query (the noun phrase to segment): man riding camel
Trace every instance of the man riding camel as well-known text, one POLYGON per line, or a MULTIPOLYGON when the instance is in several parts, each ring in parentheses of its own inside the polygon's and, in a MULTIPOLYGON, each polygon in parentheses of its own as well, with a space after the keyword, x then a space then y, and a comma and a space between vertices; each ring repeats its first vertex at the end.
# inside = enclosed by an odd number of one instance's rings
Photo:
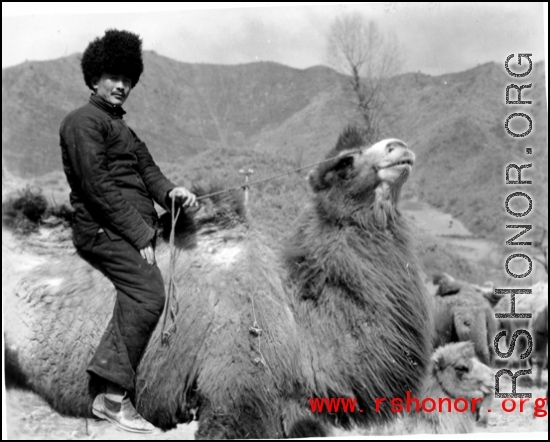
POLYGON ((108 277, 116 288, 117 296, 112 318, 87 368, 91 376, 102 384, 102 390, 94 399, 92 408, 93 414, 125 430, 142 433, 152 432, 154 427, 137 413, 130 400, 134 387, 135 372, 148 341, 162 313, 165 300, 165 290, 162 275, 155 261, 155 242, 158 217, 153 200, 166 210, 171 209, 173 199, 184 206, 196 205, 196 196, 185 188, 174 185, 162 174, 145 145, 123 119, 125 112, 122 107, 143 72, 142 43, 138 35, 125 31, 107 30, 102 38, 97 38, 90 43, 84 52, 81 63, 85 83, 92 91, 88 103, 70 113, 61 123, 60 140, 64 170, 71 189, 70 200, 74 210, 73 240, 80 254, 108 277))

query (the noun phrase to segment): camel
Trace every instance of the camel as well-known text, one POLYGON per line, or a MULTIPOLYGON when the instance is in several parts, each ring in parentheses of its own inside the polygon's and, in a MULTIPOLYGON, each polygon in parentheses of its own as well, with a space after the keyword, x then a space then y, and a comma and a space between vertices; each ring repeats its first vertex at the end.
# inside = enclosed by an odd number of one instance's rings
MULTIPOLYGON (((367 147, 358 129, 348 127, 323 162, 309 175, 313 199, 298 220, 283 252, 278 252, 246 218, 241 196, 231 193, 205 198, 199 210, 183 212, 175 227, 176 262, 172 281, 176 290, 177 314, 160 320, 137 369, 134 401, 140 414, 164 431, 197 416, 199 423, 196 438, 275 438, 316 434, 327 423, 347 428, 354 424, 365 427, 395 419, 391 411, 376 413, 366 406, 379 397, 404 397, 407 391, 419 393, 430 358, 432 324, 429 298, 422 283, 407 224, 395 206, 414 163, 414 155, 400 140, 388 139, 367 147), (366 413, 314 415, 320 426, 304 426, 308 397, 355 397, 366 413), (170 335, 163 341, 161 334, 165 319, 170 335)), ((36 244, 46 244, 49 237, 43 228, 23 239, 3 228, 3 293, 5 313, 6 372, 46 399, 56 411, 75 416, 90 416, 95 387, 84 370, 108 322, 114 303, 114 288, 104 276, 70 249, 62 247, 39 255, 36 244), (23 265, 4 268, 21 256, 23 265)), ((155 256, 165 279, 169 282, 170 250, 167 238, 171 229, 170 216, 165 214, 155 256)), ((193 189, 199 195, 207 195, 210 190, 193 189)))
POLYGON ((473 341, 478 358, 486 365, 492 365, 495 357, 493 346, 494 337, 497 333, 498 323, 494 316, 492 305, 495 304, 496 298, 490 291, 468 283, 456 280, 447 274, 435 276, 433 281, 438 287, 434 300, 435 310, 435 325, 434 348, 452 342, 473 341))
MULTIPOLYGON (((453 400, 463 398, 467 400, 470 409, 463 412, 458 412, 454 409, 449 410, 447 402, 443 401, 442 411, 410 413, 404 417, 402 434, 467 433, 474 431, 476 419, 476 412, 482 403, 486 402, 487 398, 493 396, 494 384, 494 370, 478 360, 473 343, 467 341, 465 342, 447 344, 435 350, 430 363, 429 374, 426 379, 420 397, 425 398, 436 398, 436 402, 439 406, 440 400, 447 398, 453 400), (476 399, 476 411, 471 409, 472 399, 476 399)), ((458 403, 459 410, 464 408, 464 402, 458 403)), ((430 403, 428 409, 432 408, 430 403)))
MULTIPOLYGON (((392 402, 390 397, 379 403, 380 408, 387 407, 394 410, 399 417, 396 421, 389 422, 380 428, 372 428, 367 431, 358 430, 360 434, 372 436, 377 435, 391 436, 405 434, 456 434, 473 432, 476 424, 476 414, 471 405, 475 402, 475 410, 493 394, 494 388, 494 370, 478 360, 473 342, 466 341, 458 343, 450 343, 438 348, 433 352, 426 377, 418 399, 418 406, 411 394, 409 411, 407 411, 407 401, 396 401, 392 402)), ((333 428, 331 436, 342 436, 355 433, 345 433, 333 428)))
MULTIPOLYGON (((491 282, 481 286, 457 280, 446 274, 434 276, 433 283, 439 286, 434 297, 435 312, 434 310, 435 321, 434 348, 453 342, 472 342, 477 356, 483 364, 490 366, 495 364, 494 339, 498 331, 498 322, 495 318, 493 307, 503 295, 495 295, 491 289, 491 282)), ((483 426, 488 425, 489 417, 488 409, 490 409, 493 397, 487 396, 477 413, 478 423, 483 426)))

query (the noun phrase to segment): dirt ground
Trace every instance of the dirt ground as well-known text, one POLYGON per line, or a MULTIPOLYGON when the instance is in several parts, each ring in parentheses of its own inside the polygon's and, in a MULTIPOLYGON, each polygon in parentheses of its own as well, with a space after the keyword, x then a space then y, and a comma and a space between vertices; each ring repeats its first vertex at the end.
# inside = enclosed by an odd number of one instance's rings
MULTIPOLYGON (((115 428, 105 421, 62 416, 55 412, 38 396, 30 392, 15 390, 8 390, 6 396, 7 434, 9 440, 51 440, 55 439, 76 440, 86 440, 90 439, 101 440, 183 440, 193 439, 198 424, 194 422, 187 425, 180 425, 176 429, 165 432, 159 431, 149 435, 138 435, 121 431, 115 428)), ((518 387, 518 392, 531 392, 533 396, 523 412, 516 411, 508 413, 503 411, 500 399, 495 400, 488 426, 484 428, 476 428, 475 433, 500 433, 504 435, 498 439, 508 438, 513 439, 520 437, 518 433, 544 433, 546 440, 548 431, 548 417, 534 417, 533 408, 533 403, 536 398, 544 397, 548 374, 546 370, 543 375, 544 387, 539 389, 535 388, 518 387)), ((333 436, 353 437, 362 436, 362 431, 345 432, 341 431, 335 431, 333 436)), ((503 382, 502 392, 509 391, 503 382)))
POLYGON ((143 435, 126 432, 119 430, 106 421, 62 416, 54 411, 45 401, 35 394, 30 392, 17 390, 7 390, 6 395, 6 411, 7 435, 9 440, 142 440, 185 440, 194 439, 194 435, 197 428, 197 422, 193 422, 187 425, 180 425, 176 429, 165 432, 159 431, 152 434, 143 435))

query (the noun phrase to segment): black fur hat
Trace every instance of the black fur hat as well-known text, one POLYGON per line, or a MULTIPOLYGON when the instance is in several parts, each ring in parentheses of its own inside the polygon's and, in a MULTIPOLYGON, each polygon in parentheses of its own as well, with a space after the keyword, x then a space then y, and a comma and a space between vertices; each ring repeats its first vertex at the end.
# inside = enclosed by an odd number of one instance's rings
POLYGON ((81 65, 86 85, 92 90, 92 82, 94 78, 99 78, 104 73, 121 74, 130 78, 133 87, 137 84, 140 76, 143 71, 143 64, 141 51, 142 45, 142 41, 138 35, 127 31, 121 31, 114 29, 108 29, 102 38, 96 38, 87 47, 82 56, 81 65))

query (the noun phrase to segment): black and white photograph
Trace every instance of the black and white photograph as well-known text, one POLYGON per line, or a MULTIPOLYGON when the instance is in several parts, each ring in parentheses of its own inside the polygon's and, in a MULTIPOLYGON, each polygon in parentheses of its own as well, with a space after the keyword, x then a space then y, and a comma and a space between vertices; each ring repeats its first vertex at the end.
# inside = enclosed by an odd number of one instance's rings
POLYGON ((4 2, 2 8, 2 244, 3 440, 375 439, 548 439, 548 139, 547 2, 230 3, 4 2))

